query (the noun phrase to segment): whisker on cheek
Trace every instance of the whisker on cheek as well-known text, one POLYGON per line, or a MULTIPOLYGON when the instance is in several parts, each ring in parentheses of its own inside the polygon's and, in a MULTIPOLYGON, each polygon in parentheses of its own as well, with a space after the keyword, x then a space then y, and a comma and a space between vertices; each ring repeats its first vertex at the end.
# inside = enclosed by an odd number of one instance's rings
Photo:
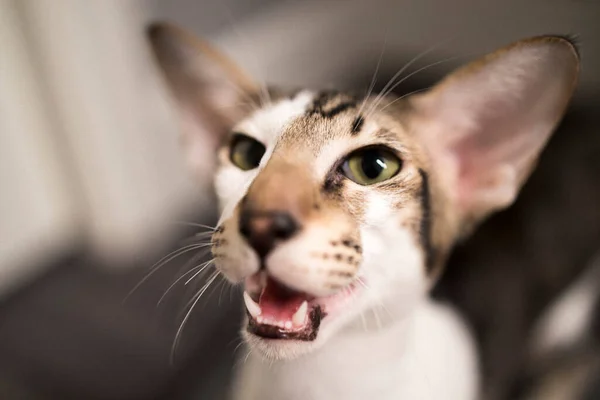
POLYGON ((200 269, 200 273, 204 267, 205 268, 204 264, 200 264, 200 265, 194 267, 189 270, 176 279, 165 291, 158 301, 156 307, 160 306, 161 304, 170 292, 177 284, 195 271, 199 269, 200 269))
POLYGON ((370 290, 370 287, 362 280, 363 279, 359 277, 356 281, 358 283, 362 286, 363 286, 364 289, 369 290, 370 290))
POLYGON ((220 273, 216 272, 208 279, 206 284, 199 290, 197 294, 193 296, 188 305, 191 304, 176 333, 174 341, 171 352, 170 361, 173 365, 176 350, 180 341, 182 332, 184 327, 190 316, 193 310, 203 295, 206 291, 216 279, 220 273))
POLYGON ((171 261, 180 256, 191 251, 202 248, 207 246, 207 244, 190 244, 173 251, 163 257, 158 261, 150 268, 150 272, 145 275, 131 290, 125 297, 123 300, 123 303, 127 301, 132 294, 145 282, 153 275, 162 267, 167 264, 171 261))
POLYGON ((184 285, 187 285, 193 280, 201 274, 202 274, 203 271, 214 263, 214 260, 210 260, 202 264, 200 270, 187 280, 184 285))
POLYGON ((233 351, 234 356, 240 348, 245 344, 244 340, 242 338, 238 338, 239 342, 236 346, 233 351))
POLYGON ((376 323, 379 331, 380 330, 382 329, 382 325, 381 320, 378 313, 377 312, 377 308, 373 307, 371 310, 376 321, 376 323))
MULTIPOLYGON (((371 95, 375 86, 377 79, 377 75, 379 71, 387 43, 387 34, 378 60, 378 61, 368 89, 366 94, 356 114, 358 118, 362 118, 360 116, 366 104, 367 100, 371 95)), ((353 125, 356 126, 356 123, 353 125)))
MULTIPOLYGON (((219 294, 218 303, 219 307, 221 304, 221 299, 223 295, 223 291, 224 291, 226 287, 229 288, 231 294, 231 288, 232 286, 228 284, 228 282, 224 277, 223 275, 220 275, 221 281, 221 289, 219 294)), ((231 300, 231 295, 230 297, 230 302, 231 300)))
POLYGON ((173 221, 173 223, 178 224, 180 224, 188 226, 199 227, 209 229, 210 231, 214 231, 216 228, 216 227, 199 223, 192 222, 186 221, 173 221))

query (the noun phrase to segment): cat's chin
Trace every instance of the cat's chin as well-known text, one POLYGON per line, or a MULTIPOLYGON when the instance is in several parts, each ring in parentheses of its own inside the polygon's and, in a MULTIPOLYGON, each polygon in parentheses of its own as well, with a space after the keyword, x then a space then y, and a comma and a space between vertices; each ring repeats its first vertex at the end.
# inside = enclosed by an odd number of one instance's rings
POLYGON ((292 360, 312 352, 322 346, 325 341, 323 335, 318 335, 314 340, 309 341, 298 339, 272 339, 259 336, 250 332, 245 327, 242 331, 242 335, 252 351, 259 355, 263 358, 269 360, 292 360))
POLYGON ((241 334, 253 353, 269 361, 283 361, 296 359, 309 354, 317 350, 327 343, 330 338, 337 332, 339 323, 342 318, 325 317, 315 337, 311 340, 307 340, 291 338, 270 338, 254 334, 248 328, 250 321, 246 316, 241 334))

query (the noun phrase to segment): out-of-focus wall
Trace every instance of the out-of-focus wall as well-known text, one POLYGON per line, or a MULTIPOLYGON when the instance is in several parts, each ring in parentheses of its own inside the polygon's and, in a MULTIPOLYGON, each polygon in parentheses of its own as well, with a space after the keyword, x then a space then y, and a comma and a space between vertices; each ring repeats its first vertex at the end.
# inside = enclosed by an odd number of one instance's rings
POLYGON ((114 0, 85 2, 62 0, 56 2, 6 1, 0 2, 2 54, 0 58, 0 130, 2 134, 0 188, 0 291, 8 289, 44 264, 68 253, 85 252, 106 260, 105 265, 118 265, 159 248, 176 228, 173 222, 196 207, 202 207, 201 182, 194 182, 188 174, 179 153, 177 126, 160 85, 144 36, 145 10, 139 2, 114 0))
POLYGON ((600 69, 600 56, 596 50, 600 41, 600 28, 596 21, 599 6, 593 1, 549 0, 536 0, 524 2, 517 0, 490 1, 462 0, 449 2, 441 0, 409 0, 285 1, 270 0, 197 2, 192 0, 169 1, 147 0, 154 8, 153 17, 169 19, 185 26, 200 35, 208 36, 232 55, 246 68, 275 83, 318 86, 343 84, 356 72, 368 65, 374 69, 385 42, 384 65, 401 64, 417 54, 434 47, 428 57, 422 59, 424 65, 430 60, 438 61, 447 56, 457 57, 456 61, 444 65, 445 70, 507 43, 525 37, 551 33, 576 36, 580 42, 583 59, 582 87, 600 87, 600 77, 594 72, 600 69), (253 6, 257 7, 247 15, 244 10, 253 6))

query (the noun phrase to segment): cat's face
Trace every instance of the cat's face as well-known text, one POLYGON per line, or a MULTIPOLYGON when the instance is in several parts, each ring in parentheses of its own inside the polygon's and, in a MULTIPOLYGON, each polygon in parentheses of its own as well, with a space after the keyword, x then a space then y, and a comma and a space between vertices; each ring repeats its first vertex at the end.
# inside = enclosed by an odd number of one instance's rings
POLYGON ((426 158, 405 127, 393 118, 383 114, 367 115, 369 106, 365 104, 364 121, 356 117, 362 102, 342 94, 301 91, 290 95, 272 99, 272 104, 252 113, 234 126, 226 143, 220 150, 215 185, 223 212, 217 231, 213 236, 215 263, 231 282, 244 282, 249 313, 249 329, 245 330, 247 338, 274 356, 302 351, 323 342, 337 330, 350 322, 378 318, 381 324, 388 323, 391 317, 405 315, 425 292, 435 263, 430 233, 431 191, 426 158))
POLYGON ((212 238, 215 265, 230 282, 243 285, 247 317, 243 331, 247 341, 268 358, 290 358, 313 350, 341 330, 378 329, 412 312, 439 274, 453 243, 488 214, 511 203, 531 170, 540 151, 565 109, 576 82, 579 61, 571 43, 561 38, 536 38, 510 46, 450 76, 430 92, 398 101, 388 97, 359 99, 344 93, 301 91, 287 93, 262 90, 221 55, 179 29, 161 25, 150 31, 155 50, 178 99, 185 127, 188 154, 197 165, 199 155, 214 142, 216 158, 215 187, 223 215, 212 238), (264 101, 255 107, 243 107, 238 104, 259 99, 264 101))

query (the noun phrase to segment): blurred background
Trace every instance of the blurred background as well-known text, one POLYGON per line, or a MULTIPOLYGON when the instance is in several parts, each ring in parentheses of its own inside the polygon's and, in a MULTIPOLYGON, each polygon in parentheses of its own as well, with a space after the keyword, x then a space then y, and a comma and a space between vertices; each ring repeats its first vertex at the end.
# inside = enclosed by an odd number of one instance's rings
POLYGON ((572 107, 515 207, 489 220, 475 236, 458 248, 435 295, 460 307, 470 321, 481 347, 487 399, 509 399, 533 392, 555 399, 600 398, 593 388, 599 364, 594 333, 555 365, 530 358, 528 348, 534 327, 549 303, 594 263, 600 252, 600 2, 592 0, 499 1, 385 0, 144 0, 0 0, 0 399, 224 399, 236 360, 244 355, 237 332, 240 316, 240 294, 219 278, 190 315, 174 350, 174 341, 195 291, 204 284, 202 276, 187 285, 181 275, 202 261, 194 249, 183 247, 190 236, 207 230, 217 217, 209 182, 190 175, 180 154, 177 123, 163 82, 152 59, 145 36, 146 24, 157 19, 173 21, 212 41, 255 76, 271 84, 366 91, 380 55, 384 51, 376 87, 380 88, 407 62, 429 49, 407 73, 415 73, 395 89, 398 94, 429 87, 452 69, 495 48, 524 37, 547 33, 576 36, 583 60, 580 85, 572 107), (548 379, 565 390, 551 397, 542 389, 548 379), (151 267, 166 254, 172 255, 156 268, 151 267))

